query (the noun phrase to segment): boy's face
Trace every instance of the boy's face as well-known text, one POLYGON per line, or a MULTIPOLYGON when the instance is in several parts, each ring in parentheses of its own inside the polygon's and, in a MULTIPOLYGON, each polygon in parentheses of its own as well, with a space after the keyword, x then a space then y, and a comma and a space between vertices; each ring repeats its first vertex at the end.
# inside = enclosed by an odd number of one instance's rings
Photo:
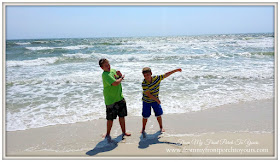
POLYGON ((145 79, 146 80, 150 82, 152 78, 152 73, 151 72, 147 72, 143 74, 143 75, 145 79))
POLYGON ((110 72, 110 65, 108 61, 105 61, 102 66, 101 68, 105 71, 110 72))

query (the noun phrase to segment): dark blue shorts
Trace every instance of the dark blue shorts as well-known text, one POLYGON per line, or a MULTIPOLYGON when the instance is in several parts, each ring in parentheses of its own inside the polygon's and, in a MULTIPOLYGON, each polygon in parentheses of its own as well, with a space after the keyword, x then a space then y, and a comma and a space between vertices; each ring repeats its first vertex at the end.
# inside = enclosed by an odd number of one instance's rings
POLYGON ((161 116, 163 113, 163 111, 160 104, 156 103, 158 102, 147 103, 143 101, 143 105, 142 114, 143 118, 149 118, 151 114, 151 106, 153 109, 156 117, 161 116))

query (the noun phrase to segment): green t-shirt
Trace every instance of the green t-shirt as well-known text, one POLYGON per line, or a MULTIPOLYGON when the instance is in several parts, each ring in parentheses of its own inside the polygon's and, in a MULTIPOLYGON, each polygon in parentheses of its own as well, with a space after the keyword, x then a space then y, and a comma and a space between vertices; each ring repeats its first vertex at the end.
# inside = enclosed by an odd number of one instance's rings
POLYGON ((118 76, 115 69, 111 69, 110 72, 106 72, 105 70, 102 74, 103 84, 104 90, 103 88, 103 92, 105 101, 105 105, 109 105, 114 104, 114 103, 122 100, 123 98, 121 82, 119 85, 115 86, 112 85, 112 83, 114 83, 118 77, 118 76))

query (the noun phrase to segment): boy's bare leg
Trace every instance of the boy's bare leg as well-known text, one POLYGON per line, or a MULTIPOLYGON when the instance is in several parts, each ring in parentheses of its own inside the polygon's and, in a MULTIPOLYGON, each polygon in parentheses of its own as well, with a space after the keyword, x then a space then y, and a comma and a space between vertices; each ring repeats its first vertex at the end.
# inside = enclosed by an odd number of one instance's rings
POLYGON ((163 130, 162 121, 162 117, 160 116, 158 117, 157 118, 160 128, 161 132, 165 132, 164 128, 163 130))
POLYGON ((107 132, 105 136, 106 138, 106 136, 110 136, 110 132, 113 124, 113 120, 107 120, 107 132))
POLYGON ((131 134, 126 132, 125 122, 125 118, 123 117, 119 117, 119 121, 122 131, 123 135, 127 136, 131 136, 131 134))
POLYGON ((146 125, 148 119, 143 118, 142 122, 143 124, 143 125, 142 129, 140 133, 144 133, 146 125))
POLYGON ((111 129, 113 124, 113 120, 107 120, 107 131, 106 135, 103 135, 102 137, 107 139, 107 140, 110 144, 112 142, 110 134, 111 129))

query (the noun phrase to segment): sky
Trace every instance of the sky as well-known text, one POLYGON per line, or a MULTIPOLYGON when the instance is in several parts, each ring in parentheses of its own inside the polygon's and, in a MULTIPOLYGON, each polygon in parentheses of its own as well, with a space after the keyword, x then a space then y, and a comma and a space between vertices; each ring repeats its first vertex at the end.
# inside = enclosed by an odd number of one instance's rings
POLYGON ((189 35, 218 34, 253 33, 274 33, 274 6, 6 6, 6 39, 32 39, 55 38, 82 38, 105 37, 125 37, 148 36, 166 36, 189 35))

